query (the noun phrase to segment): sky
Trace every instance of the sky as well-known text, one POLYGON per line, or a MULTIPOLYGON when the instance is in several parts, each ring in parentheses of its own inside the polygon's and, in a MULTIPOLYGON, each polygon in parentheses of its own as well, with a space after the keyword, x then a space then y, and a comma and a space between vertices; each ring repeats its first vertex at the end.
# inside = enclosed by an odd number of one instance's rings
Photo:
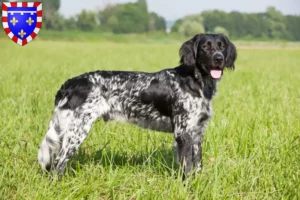
MULTIPOLYGON (((196 14, 206 10, 219 9, 227 12, 234 11, 245 12, 249 13, 254 12, 264 12, 268 6, 274 6, 284 14, 293 14, 300 15, 300 0, 147 0, 148 6, 149 11, 157 13, 165 18, 165 19, 170 21, 178 19, 190 14, 196 14)), ((136 0, 61 0, 61 4, 60 11, 63 15, 67 17, 80 13, 82 9, 91 10, 97 10, 102 8, 109 3, 117 3, 136 2, 136 0)))

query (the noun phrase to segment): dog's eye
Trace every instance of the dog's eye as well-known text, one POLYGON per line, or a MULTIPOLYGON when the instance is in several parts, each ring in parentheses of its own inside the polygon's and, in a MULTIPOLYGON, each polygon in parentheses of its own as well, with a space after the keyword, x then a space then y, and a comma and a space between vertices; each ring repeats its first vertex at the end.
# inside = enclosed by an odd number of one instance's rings
POLYGON ((206 50, 209 50, 210 48, 210 46, 208 45, 203 45, 202 48, 206 50))
POLYGON ((225 48, 224 44, 222 42, 218 42, 218 45, 221 50, 224 50, 225 48))

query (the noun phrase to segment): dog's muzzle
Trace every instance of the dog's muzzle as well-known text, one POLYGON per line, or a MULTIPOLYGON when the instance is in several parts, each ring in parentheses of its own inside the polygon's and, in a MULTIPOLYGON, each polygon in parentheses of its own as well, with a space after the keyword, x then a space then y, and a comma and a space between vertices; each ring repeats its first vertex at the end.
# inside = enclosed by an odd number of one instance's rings
POLYGON ((220 79, 223 73, 222 67, 224 62, 224 56, 220 53, 216 52, 213 56, 213 63, 214 67, 211 69, 210 70, 210 74, 212 77, 212 78, 216 79, 220 79))

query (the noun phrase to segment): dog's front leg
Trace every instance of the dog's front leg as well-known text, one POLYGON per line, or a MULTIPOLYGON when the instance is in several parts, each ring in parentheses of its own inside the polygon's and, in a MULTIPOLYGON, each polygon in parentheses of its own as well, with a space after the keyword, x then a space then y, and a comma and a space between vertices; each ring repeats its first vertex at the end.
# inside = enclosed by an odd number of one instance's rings
POLYGON ((202 164, 202 142, 203 134, 205 130, 205 125, 201 123, 196 123, 200 121, 192 118, 189 114, 183 115, 185 114, 174 117, 173 121, 174 125, 174 131, 175 143, 174 143, 177 159, 181 166, 183 170, 183 179, 192 172, 197 172, 201 170, 202 164))
POLYGON ((183 170, 183 179, 193 170, 200 171, 202 162, 202 133, 201 129, 198 124, 193 122, 195 120, 190 120, 190 116, 182 114, 184 115, 179 115, 173 118, 175 143, 174 144, 177 160, 180 164, 183 170))
POLYGON ((193 142, 191 136, 187 133, 182 133, 182 134, 175 137, 175 148, 177 159, 177 160, 181 166, 181 167, 183 171, 183 179, 187 176, 192 169, 193 165, 193 142))
POLYGON ((202 166, 202 147, 203 139, 202 141, 203 136, 203 132, 199 131, 198 132, 194 132, 193 137, 192 135, 193 141, 193 153, 192 157, 193 162, 193 166, 195 170, 195 172, 199 172, 201 170, 202 166))

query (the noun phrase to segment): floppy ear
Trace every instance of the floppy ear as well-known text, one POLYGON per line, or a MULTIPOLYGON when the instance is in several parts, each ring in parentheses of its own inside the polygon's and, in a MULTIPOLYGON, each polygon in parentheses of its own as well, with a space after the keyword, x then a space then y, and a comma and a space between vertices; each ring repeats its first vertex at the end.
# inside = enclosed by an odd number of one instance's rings
POLYGON ((235 46, 232 42, 231 43, 227 37, 226 38, 228 44, 227 45, 227 51, 226 49, 227 54, 225 62, 225 66, 229 68, 234 69, 235 67, 234 63, 236 59, 237 55, 236 48, 235 46))
POLYGON ((197 38, 201 35, 196 35, 191 39, 185 42, 181 47, 179 52, 180 56, 180 63, 187 66, 195 66, 196 64, 196 58, 198 45, 197 38))

